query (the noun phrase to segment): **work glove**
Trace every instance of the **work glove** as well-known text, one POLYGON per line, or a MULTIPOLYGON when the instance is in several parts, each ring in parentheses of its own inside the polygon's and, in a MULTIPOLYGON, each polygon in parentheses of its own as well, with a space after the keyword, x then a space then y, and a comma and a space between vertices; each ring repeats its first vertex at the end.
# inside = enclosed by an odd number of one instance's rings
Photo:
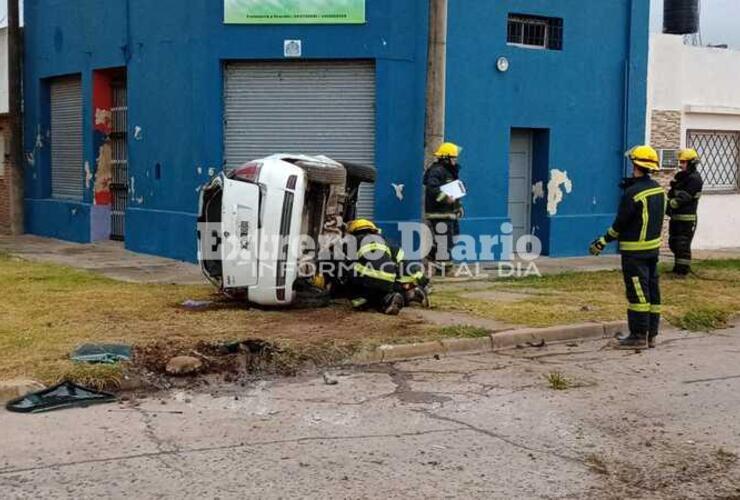
POLYGON ((599 256, 603 252, 607 245, 606 239, 602 236, 592 242, 589 248, 590 255, 599 256))

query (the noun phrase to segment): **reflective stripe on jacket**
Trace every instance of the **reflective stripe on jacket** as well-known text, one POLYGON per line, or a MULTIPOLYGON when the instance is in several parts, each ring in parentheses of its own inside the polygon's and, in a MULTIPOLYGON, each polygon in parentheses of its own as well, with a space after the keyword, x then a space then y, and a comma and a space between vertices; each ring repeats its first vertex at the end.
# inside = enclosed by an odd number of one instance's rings
POLYGON ((612 226, 605 237, 607 242, 618 240, 620 251, 624 253, 657 253, 662 245, 662 231, 667 201, 665 190, 648 175, 643 177, 631 179, 627 185, 621 201, 618 214, 612 226))

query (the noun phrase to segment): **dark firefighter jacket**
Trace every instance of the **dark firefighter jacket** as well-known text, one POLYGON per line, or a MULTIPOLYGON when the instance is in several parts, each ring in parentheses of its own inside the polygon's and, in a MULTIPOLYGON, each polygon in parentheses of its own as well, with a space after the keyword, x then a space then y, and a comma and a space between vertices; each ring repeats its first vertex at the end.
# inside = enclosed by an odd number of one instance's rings
POLYGON ((697 212, 699 200, 701 198, 704 182, 699 172, 695 170, 678 172, 671 184, 671 188, 668 194, 669 203, 668 214, 672 220, 677 221, 695 222, 697 219, 697 212))
POLYGON ((461 204, 459 200, 451 204, 447 202, 447 196, 441 191, 441 187, 449 183, 459 179, 459 175, 460 165, 456 166, 445 160, 438 160, 429 167, 425 173, 424 178, 424 184, 426 189, 425 202, 426 219, 458 219, 461 212, 461 204))
POLYGON ((353 266, 353 285, 373 290, 387 292, 392 292, 395 288, 398 271, 398 266, 393 256, 393 252, 381 235, 368 233, 356 234, 357 246, 357 254, 353 266))
POLYGON ((621 254, 636 254, 657 255, 662 244, 662 232, 667 200, 665 190, 654 180, 647 175, 643 177, 630 179, 624 183, 625 190, 620 205, 618 214, 614 223, 605 237, 608 242, 618 240, 621 254))

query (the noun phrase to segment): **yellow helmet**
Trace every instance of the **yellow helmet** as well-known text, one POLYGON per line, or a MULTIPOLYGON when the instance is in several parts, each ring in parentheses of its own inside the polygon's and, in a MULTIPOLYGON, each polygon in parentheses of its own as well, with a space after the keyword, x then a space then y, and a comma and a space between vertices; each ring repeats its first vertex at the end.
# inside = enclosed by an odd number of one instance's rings
POLYGON ((434 154, 437 158, 458 158, 462 150, 463 149, 454 143, 446 142, 440 146, 434 154))
POLYGON ((694 149, 684 149, 680 151, 678 158, 679 161, 684 161, 689 162, 694 161, 699 159, 698 152, 694 149))
POLYGON ((647 145, 641 145, 633 148, 627 153, 627 157, 636 165, 652 171, 656 171, 660 170, 659 156, 655 149, 647 145))
POLYGON ((349 223, 347 226, 347 232, 350 234, 354 234, 360 232, 366 231, 374 233, 380 233, 379 229, 372 221, 365 219, 359 219, 349 223))

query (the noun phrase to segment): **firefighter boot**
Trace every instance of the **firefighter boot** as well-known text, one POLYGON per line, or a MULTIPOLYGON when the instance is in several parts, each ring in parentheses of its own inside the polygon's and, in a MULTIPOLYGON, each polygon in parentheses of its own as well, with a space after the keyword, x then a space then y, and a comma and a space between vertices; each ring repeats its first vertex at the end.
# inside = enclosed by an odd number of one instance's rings
POLYGON ((651 314, 650 321, 650 329, 648 337, 648 348, 652 349, 656 348, 656 341, 659 334, 661 318, 659 314, 651 314))
POLYGON ((622 337, 618 339, 618 343, 616 348, 620 350, 642 350, 648 348, 647 340, 647 336, 643 334, 642 335, 638 334, 630 333, 628 336, 622 337))
POLYGON ((385 300, 384 305, 383 313, 387 315, 397 316, 403 308, 405 303, 404 299, 402 295, 398 293, 394 293, 388 295, 385 300))
POLYGON ((430 308, 430 302, 428 294, 424 287, 415 287, 405 292, 405 302, 407 306, 413 303, 418 303, 424 308, 430 308))

